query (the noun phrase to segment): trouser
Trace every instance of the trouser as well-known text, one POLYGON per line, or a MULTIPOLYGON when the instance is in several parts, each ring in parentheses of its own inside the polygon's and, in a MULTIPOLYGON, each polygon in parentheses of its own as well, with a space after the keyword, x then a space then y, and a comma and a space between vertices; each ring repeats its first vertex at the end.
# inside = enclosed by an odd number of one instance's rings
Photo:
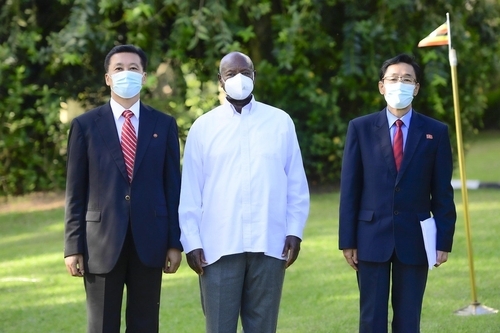
POLYGON ((120 256, 117 263, 111 272, 104 274, 97 274, 85 273, 84 282, 87 298, 87 311, 88 333, 120 333, 121 311, 124 286, 126 285, 127 289, 126 312, 126 333, 158 333, 159 319, 159 310, 161 289, 162 269, 146 267, 140 260, 136 250, 131 232, 129 231, 120 256))
POLYGON ((420 333, 420 324, 421 310, 428 272, 428 265, 408 265, 401 262, 395 252, 389 261, 380 263, 363 261, 359 260, 357 277, 360 291, 360 320, 359 333, 388 333, 388 301, 390 292, 393 312, 392 333, 420 333), (392 289, 390 289, 391 279, 392 272, 392 289))
POLYGON ((206 333, 235 333, 237 330, 238 316, 241 316, 241 322, 245 333, 271 333, 276 332, 279 308, 285 272, 285 261, 267 256, 262 253, 243 253, 232 255, 224 256, 214 263, 204 267, 204 274, 200 276, 200 287, 203 310, 206 318, 206 333))

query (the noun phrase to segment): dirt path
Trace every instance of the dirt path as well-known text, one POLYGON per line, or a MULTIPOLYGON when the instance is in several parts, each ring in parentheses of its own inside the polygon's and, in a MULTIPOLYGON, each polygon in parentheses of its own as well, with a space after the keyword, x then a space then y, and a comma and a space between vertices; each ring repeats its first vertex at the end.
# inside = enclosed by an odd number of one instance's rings
POLYGON ((64 192, 51 192, 49 193, 34 193, 24 196, 20 197, 16 197, 0 198, 0 213, 21 212, 29 212, 34 211, 47 210, 64 207, 64 192))

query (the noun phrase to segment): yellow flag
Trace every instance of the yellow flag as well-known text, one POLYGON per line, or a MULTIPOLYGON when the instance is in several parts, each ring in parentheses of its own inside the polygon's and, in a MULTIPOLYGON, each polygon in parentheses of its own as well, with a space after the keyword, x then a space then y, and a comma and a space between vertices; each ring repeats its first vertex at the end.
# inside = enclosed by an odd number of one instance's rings
POLYGON ((418 47, 437 46, 443 45, 447 45, 448 43, 448 28, 447 23, 444 23, 436 29, 430 34, 425 38, 421 40, 418 44, 418 47))

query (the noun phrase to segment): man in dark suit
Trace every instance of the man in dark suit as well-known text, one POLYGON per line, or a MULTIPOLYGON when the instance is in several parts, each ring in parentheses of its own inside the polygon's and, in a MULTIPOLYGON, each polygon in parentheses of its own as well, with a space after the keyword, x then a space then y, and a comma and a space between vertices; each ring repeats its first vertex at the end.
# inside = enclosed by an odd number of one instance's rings
POLYGON ((452 155, 447 125, 412 110, 411 102, 419 90, 420 68, 411 56, 403 54, 383 62, 380 72, 379 91, 385 98, 387 106, 384 110, 354 119, 349 123, 344 150, 341 178, 341 189, 339 227, 339 246, 348 262, 357 272, 358 284, 360 292, 360 319, 359 332, 385 333, 388 329, 388 302, 390 292, 393 311, 392 333, 419 333, 422 302, 427 279, 428 265, 420 223, 433 215, 437 228, 437 267, 446 261, 452 248, 456 214, 451 183, 452 169, 452 155), (392 290, 390 290, 392 274, 392 290))
POLYGON ((127 301, 126 318, 127 332, 146 333, 158 331, 162 268, 165 273, 175 273, 181 262, 180 232, 177 213, 180 190, 180 158, 177 125, 173 118, 141 103, 140 92, 146 76, 147 57, 142 50, 132 45, 121 45, 113 48, 105 58, 105 82, 111 89, 111 101, 83 114, 72 121, 68 141, 64 263, 72 276, 83 277, 87 298, 88 332, 119 333, 123 287, 127 286, 127 301))

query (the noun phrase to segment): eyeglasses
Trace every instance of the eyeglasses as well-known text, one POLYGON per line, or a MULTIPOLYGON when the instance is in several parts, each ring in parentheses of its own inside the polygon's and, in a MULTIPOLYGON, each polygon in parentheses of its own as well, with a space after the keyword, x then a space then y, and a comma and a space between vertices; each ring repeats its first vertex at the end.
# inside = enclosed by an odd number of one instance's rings
POLYGON ((392 76, 388 77, 385 77, 381 79, 384 80, 388 82, 389 83, 396 83, 399 81, 406 84, 415 84, 417 81, 413 77, 409 76, 392 76))

